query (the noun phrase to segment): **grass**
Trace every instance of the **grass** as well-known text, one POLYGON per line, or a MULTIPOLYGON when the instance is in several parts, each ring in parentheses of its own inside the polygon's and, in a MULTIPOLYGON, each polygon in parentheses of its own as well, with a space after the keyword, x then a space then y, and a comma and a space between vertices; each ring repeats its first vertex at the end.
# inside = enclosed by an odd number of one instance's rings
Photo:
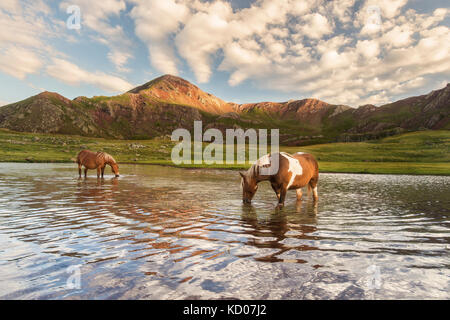
POLYGON ((420 131, 388 137, 378 140, 366 142, 340 143, 333 143, 316 145, 301 147, 282 147, 283 151, 294 153, 298 151, 305 151, 314 154, 320 160, 330 162, 400 162, 426 163, 445 162, 450 163, 450 131, 420 131))
MULTIPOLYGON (((389 174, 419 174, 450 175, 450 131, 423 131, 404 134, 368 142, 338 143, 323 144, 298 147, 280 147, 281 151, 292 153, 300 151, 311 153, 318 159, 321 172, 362 173, 389 174)), ((173 165, 171 158, 172 147, 176 144, 168 138, 157 138, 150 140, 114 140, 65 135, 21 133, 0 129, 0 162, 73 162, 78 152, 83 148, 111 153, 121 163, 131 163, 173 165)), ((182 167, 201 168, 216 168, 239 169, 248 168, 250 163, 229 165, 223 164, 217 165, 195 164, 181 165, 182 167)))

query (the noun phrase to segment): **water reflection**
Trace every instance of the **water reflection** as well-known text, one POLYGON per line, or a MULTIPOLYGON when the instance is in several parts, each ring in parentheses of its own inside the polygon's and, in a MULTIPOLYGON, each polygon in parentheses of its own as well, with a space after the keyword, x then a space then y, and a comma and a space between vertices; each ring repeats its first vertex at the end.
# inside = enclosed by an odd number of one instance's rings
POLYGON ((319 188, 322 196, 318 204, 305 196, 303 201, 296 201, 294 193, 290 194, 283 210, 276 210, 276 199, 269 185, 262 185, 251 205, 242 205, 238 175, 234 172, 218 170, 204 171, 152 166, 123 166, 121 178, 78 178, 73 166, 57 164, 0 164, 0 298, 145 298, 164 299, 181 298, 308 299, 327 298, 349 299, 356 298, 448 298, 450 225, 448 207, 449 177, 376 176, 322 174, 319 188), (81 266, 81 290, 67 289, 68 268, 74 265, 81 266), (381 270, 381 288, 369 287, 371 270, 381 270))

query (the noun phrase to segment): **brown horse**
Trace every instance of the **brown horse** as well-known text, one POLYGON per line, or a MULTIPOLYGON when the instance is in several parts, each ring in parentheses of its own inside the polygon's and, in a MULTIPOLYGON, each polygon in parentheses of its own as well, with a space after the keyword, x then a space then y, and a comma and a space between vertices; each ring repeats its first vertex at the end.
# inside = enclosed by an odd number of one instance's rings
POLYGON ((270 181, 271 185, 277 196, 279 208, 283 207, 287 191, 291 189, 295 189, 297 194, 297 199, 300 200, 302 196, 302 192, 301 188, 308 185, 308 190, 313 190, 313 197, 314 201, 318 201, 318 196, 317 187, 319 175, 318 163, 312 155, 300 152, 292 155, 283 152, 270 154, 261 157, 247 172, 240 172, 242 179, 243 199, 244 203, 250 203, 258 188, 258 183, 262 181, 270 181))
POLYGON ((77 155, 77 160, 79 171, 79 176, 81 177, 82 170, 82 166, 85 167, 84 171, 84 175, 86 178, 88 169, 97 169, 97 177, 100 178, 100 174, 102 178, 103 178, 106 165, 110 165, 115 176, 119 178, 119 168, 117 163, 114 158, 110 155, 106 153, 102 152, 93 152, 89 150, 83 150, 77 155))

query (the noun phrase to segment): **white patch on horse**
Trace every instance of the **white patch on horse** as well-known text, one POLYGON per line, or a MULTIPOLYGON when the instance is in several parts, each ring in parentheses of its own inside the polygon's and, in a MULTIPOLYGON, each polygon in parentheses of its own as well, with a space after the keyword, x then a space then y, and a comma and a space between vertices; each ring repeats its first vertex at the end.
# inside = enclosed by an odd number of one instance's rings
POLYGON ((295 154, 302 155, 300 154, 305 154, 305 152, 296 152, 295 154))
POLYGON ((292 173, 290 180, 288 184, 287 189, 289 189, 292 185, 294 182, 297 175, 301 175, 303 174, 303 170, 301 165, 299 161, 288 154, 283 152, 279 153, 286 158, 289 162, 289 166, 288 171, 292 173))
POLYGON ((257 165, 259 166, 270 165, 271 161, 270 163, 270 155, 268 154, 262 157, 257 160, 257 165))

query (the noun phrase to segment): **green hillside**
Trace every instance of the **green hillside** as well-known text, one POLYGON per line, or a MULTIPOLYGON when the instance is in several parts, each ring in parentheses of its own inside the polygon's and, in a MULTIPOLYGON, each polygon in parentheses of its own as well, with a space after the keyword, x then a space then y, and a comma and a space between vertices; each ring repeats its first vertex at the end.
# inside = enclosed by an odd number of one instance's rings
MULTIPOLYGON (((338 143, 322 144, 299 147, 279 147, 283 151, 294 153, 300 151, 311 153, 319 160, 321 172, 350 172, 373 173, 418 174, 450 175, 450 131, 445 130, 435 131, 429 130, 404 134, 367 142, 338 143)), ((150 140, 113 140, 75 136, 21 133, 4 130, 0 130, 0 162, 72 162, 75 158, 77 153, 83 148, 111 153, 120 163, 158 164, 173 165, 170 159, 172 147, 176 144, 167 138, 157 138, 150 140)), ((209 166, 204 165, 184 165, 188 167, 202 167, 238 169, 247 167, 251 164, 243 165, 215 165, 209 166)))

